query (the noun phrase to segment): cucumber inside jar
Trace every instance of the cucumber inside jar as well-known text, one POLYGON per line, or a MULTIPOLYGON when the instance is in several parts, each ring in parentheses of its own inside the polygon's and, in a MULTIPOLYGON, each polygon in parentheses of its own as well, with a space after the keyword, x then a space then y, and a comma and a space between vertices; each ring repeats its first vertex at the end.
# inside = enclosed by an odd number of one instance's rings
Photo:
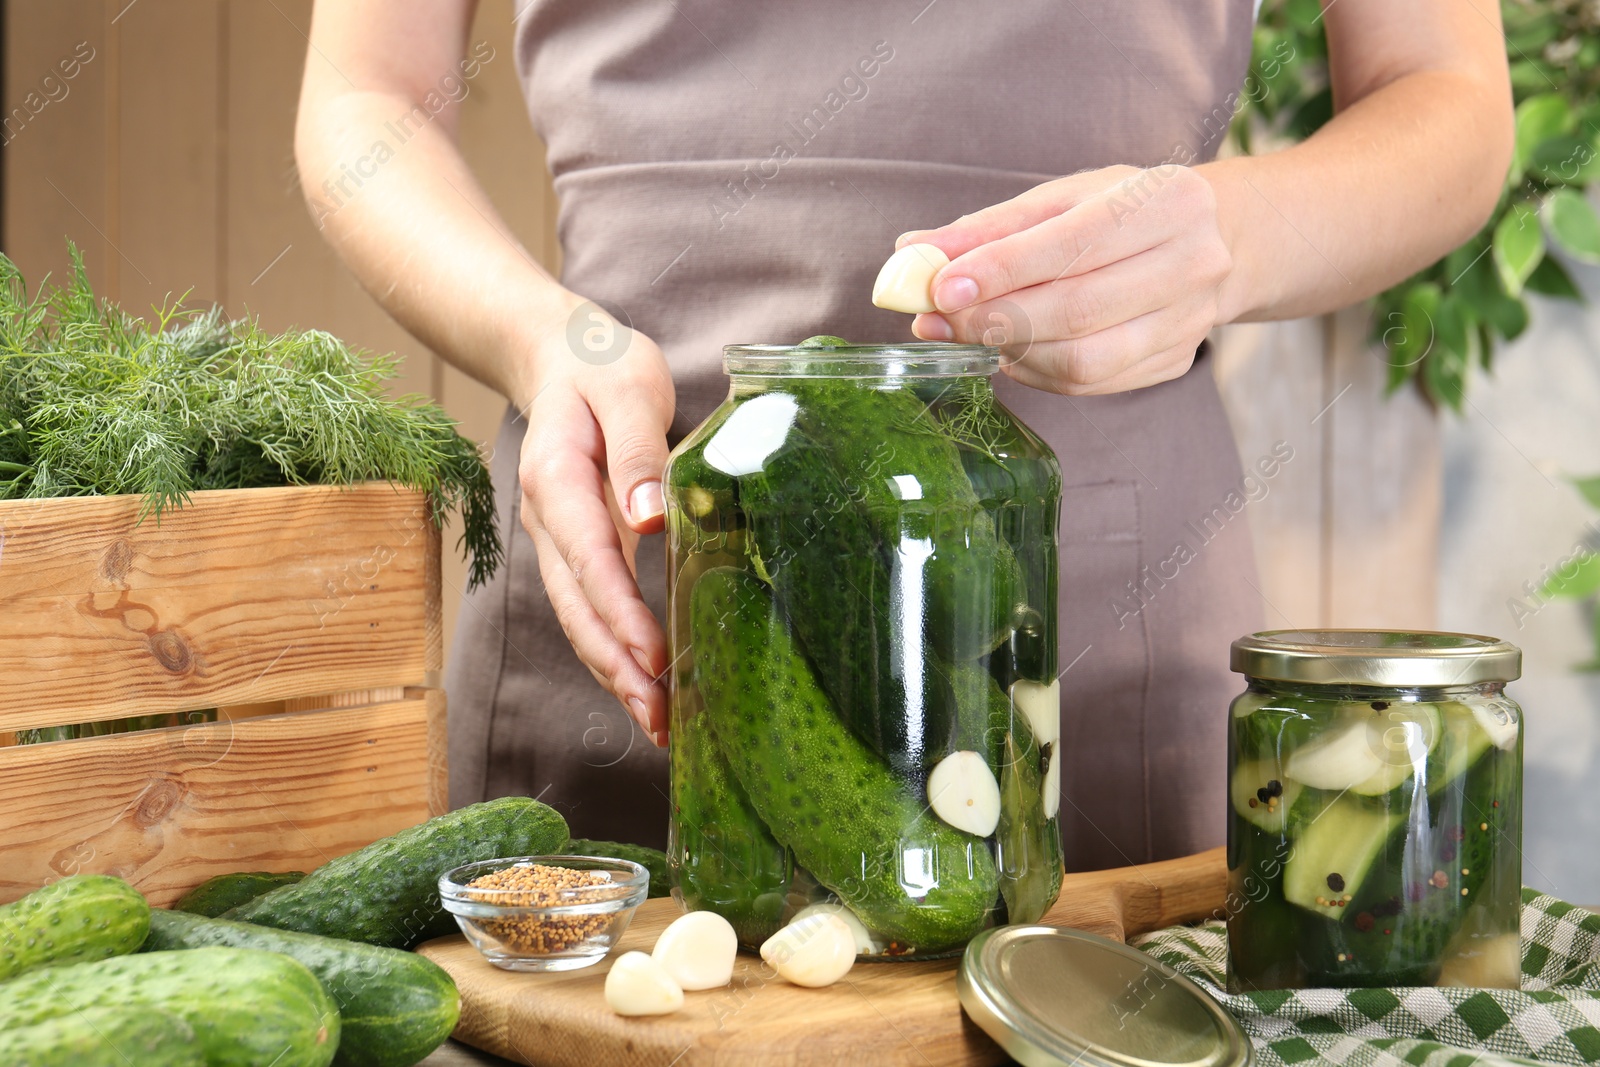
POLYGON ((1341 702, 1276 697, 1250 700, 1234 707, 1230 796, 1230 863, 1236 892, 1247 875, 1266 891, 1237 897, 1244 903, 1229 925, 1231 990, 1301 985, 1366 986, 1434 984, 1452 959, 1477 960, 1476 946, 1515 932, 1520 865, 1514 842, 1519 823, 1520 765, 1515 747, 1482 727, 1483 709, 1463 703, 1386 700, 1341 702))

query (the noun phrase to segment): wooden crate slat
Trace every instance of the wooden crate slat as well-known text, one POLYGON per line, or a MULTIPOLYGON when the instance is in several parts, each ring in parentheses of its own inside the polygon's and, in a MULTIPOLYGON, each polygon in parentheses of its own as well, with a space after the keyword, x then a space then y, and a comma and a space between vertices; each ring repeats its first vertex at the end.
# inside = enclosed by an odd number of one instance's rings
POLYGON ((167 905, 207 877, 240 870, 306 870, 430 817, 435 787, 429 784, 429 766, 441 760, 438 722, 443 716, 443 693, 418 691, 409 699, 381 705, 290 714, 0 750, 0 902, 10 901, 53 880, 75 873, 110 873, 128 879, 156 905, 167 905))
POLYGON ((259 702, 345 690, 427 684, 440 667, 437 537, 422 494, 373 483, 349 488, 305 487, 201 492, 182 508, 139 525, 140 499, 126 496, 0 502, 0 678, 0 731, 237 703, 259 702))

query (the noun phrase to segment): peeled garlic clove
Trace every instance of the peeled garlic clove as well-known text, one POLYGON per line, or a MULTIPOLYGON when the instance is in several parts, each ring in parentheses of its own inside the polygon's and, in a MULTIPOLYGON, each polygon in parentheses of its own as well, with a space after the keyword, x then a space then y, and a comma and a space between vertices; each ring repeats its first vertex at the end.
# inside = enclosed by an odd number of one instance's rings
POLYGON ((992 835, 998 823, 1000 812, 1000 789, 994 775, 983 756, 973 751, 957 751, 942 759, 930 773, 927 785, 929 804, 935 815, 954 828, 982 837, 992 835))
POLYGON ((883 943, 875 940, 860 918, 845 905, 834 903, 817 903, 805 907, 798 911, 791 922, 798 922, 814 915, 829 914, 837 916, 850 928, 855 939, 856 951, 858 955, 875 955, 883 952, 885 947, 883 943))
POLYGON ((849 971, 856 958, 856 938, 842 918, 833 914, 816 914, 787 925, 762 944, 759 955, 782 977, 793 984, 808 987, 824 987, 837 981, 849 971))
POLYGON ((665 1014, 677 1011, 684 1003, 683 991, 662 964, 643 952, 633 951, 622 954, 614 963, 606 977, 604 993, 607 1004, 618 1014, 626 1016, 639 1016, 665 1014))
POLYGON ((731 924, 721 916, 711 911, 693 911, 680 916, 660 934, 650 956, 663 967, 683 991, 705 990, 729 985, 737 953, 737 936, 731 924))
POLYGON ((1482 705, 1475 704, 1471 706, 1472 713, 1479 725, 1495 746, 1504 750, 1515 749, 1520 728, 1520 724, 1505 705, 1497 701, 1482 705))
POLYGON ((1011 685, 1010 694, 1014 707, 1023 714, 1035 740, 1041 747, 1055 743, 1060 738, 1060 683, 1058 679, 1047 684, 1028 680, 1018 680, 1011 685))
POLYGON ((932 244, 912 244, 899 249, 891 255, 880 270, 873 287, 872 303, 880 308, 907 313, 928 313, 936 310, 931 293, 932 281, 936 273, 950 262, 942 250, 932 244))
POLYGON ((1050 746, 1047 768, 1041 786, 1044 817, 1048 819, 1054 818, 1058 812, 1060 801, 1060 770, 1059 743, 1050 746))

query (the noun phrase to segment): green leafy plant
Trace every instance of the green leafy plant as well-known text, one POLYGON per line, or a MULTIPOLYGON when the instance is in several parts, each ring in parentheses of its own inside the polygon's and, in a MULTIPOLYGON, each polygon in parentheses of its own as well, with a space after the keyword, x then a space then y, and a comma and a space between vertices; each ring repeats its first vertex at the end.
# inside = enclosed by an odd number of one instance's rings
POLYGON ((175 301, 147 322, 92 294, 78 249, 71 247, 72 275, 65 287, 42 284, 31 298, 16 266, 0 255, 0 500, 102 494, 140 494, 146 518, 183 505, 194 490, 386 480, 427 492, 436 525, 458 508, 463 516, 462 546, 470 557, 470 584, 476 586, 491 577, 501 559, 492 484, 477 445, 460 435, 442 409, 418 396, 390 397, 396 361, 355 351, 321 330, 268 333, 253 319, 226 321, 219 309, 195 310, 175 301))
MULTIPOLYGON (((1560 570, 1553 574, 1545 581, 1540 590, 1541 597, 1582 600, 1594 600, 1592 631, 1595 652, 1589 661, 1576 665, 1576 669, 1600 673, 1600 545, 1577 553, 1565 560, 1560 570)), ((1600 475, 1572 480, 1582 495, 1595 508, 1600 509, 1600 475)))
MULTIPOLYGON (((1374 299, 1374 335, 1389 349, 1389 391, 1415 379, 1433 400, 1459 412, 1472 363, 1491 369, 1496 344, 1519 336, 1529 324, 1528 292, 1581 301, 1582 296, 1552 248, 1580 262, 1600 264, 1600 219, 1584 192, 1600 180, 1600 6, 1589 0, 1501 0, 1516 111, 1514 157, 1498 205, 1481 231, 1460 248, 1374 299)), ((1248 90, 1232 130, 1236 143, 1247 153, 1263 137, 1296 140, 1310 135, 1333 115, 1326 68, 1327 51, 1319 0, 1265 0, 1255 33, 1248 90)))

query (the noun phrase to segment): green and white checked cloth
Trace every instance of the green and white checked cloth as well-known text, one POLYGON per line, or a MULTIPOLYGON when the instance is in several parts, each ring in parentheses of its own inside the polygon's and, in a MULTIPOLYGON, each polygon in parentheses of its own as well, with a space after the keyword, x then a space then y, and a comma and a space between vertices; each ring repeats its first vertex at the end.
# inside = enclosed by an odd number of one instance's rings
POLYGON ((1356 1067, 1396 1067, 1399 1063, 1433 1067, 1469 1067, 1474 1064, 1517 1063, 1600 1064, 1600 915, 1525 887, 1521 920, 1523 979, 1521 991, 1428 987, 1354 990, 1320 989, 1229 994, 1225 993, 1226 942, 1223 922, 1167 929, 1132 939, 1130 943, 1196 981, 1239 1020, 1255 1048, 1257 1063, 1269 1067, 1326 1063, 1356 1067))

